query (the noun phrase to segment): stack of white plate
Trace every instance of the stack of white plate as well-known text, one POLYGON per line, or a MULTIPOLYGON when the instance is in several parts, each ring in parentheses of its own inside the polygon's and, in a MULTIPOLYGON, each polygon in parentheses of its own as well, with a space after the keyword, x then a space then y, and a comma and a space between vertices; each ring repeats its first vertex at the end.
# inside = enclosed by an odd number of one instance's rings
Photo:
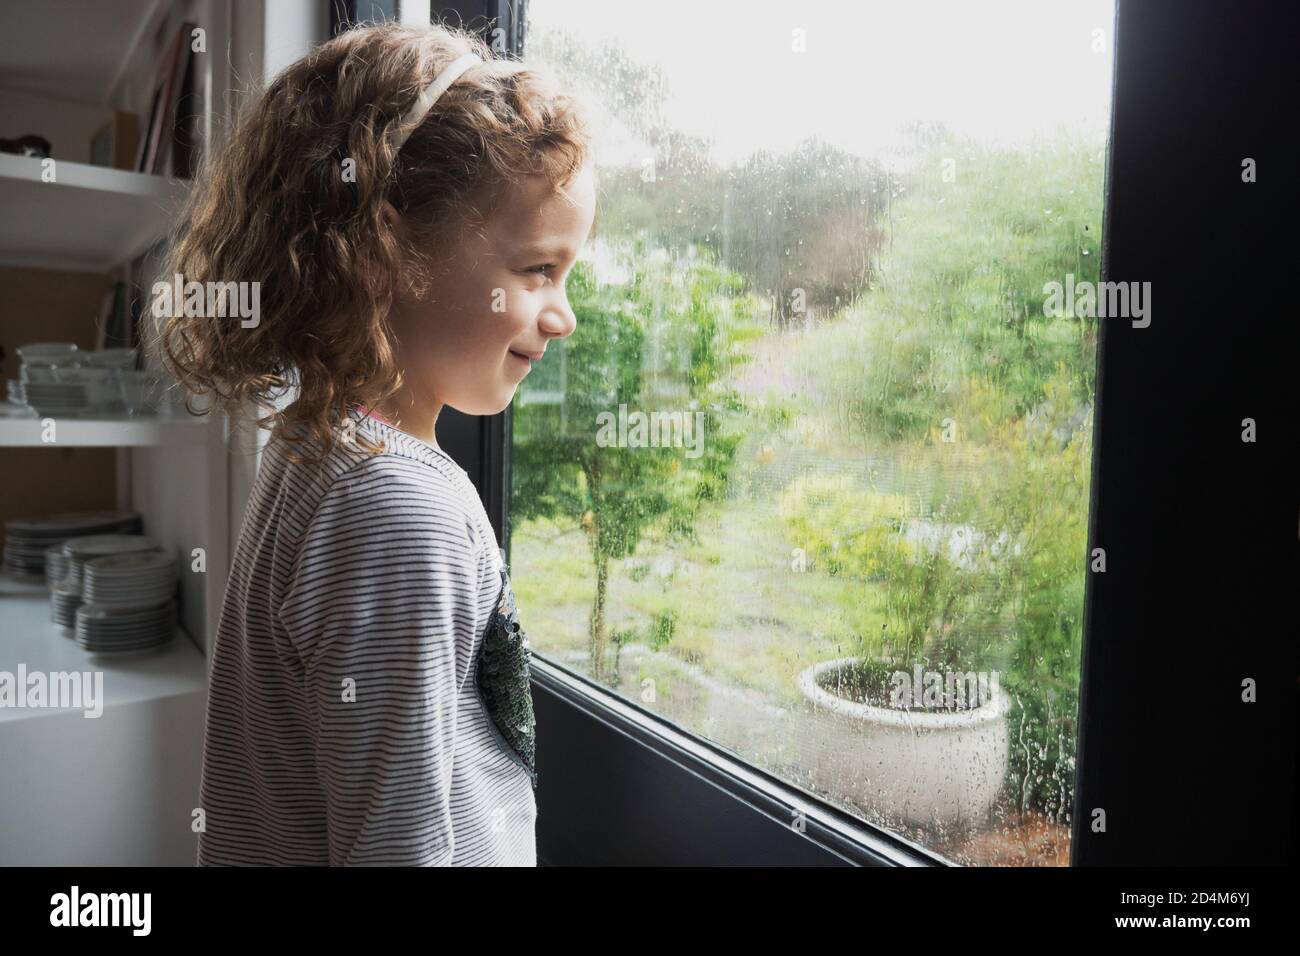
POLYGON ((107 556, 160 551, 162 546, 155 539, 137 534, 98 534, 67 539, 64 544, 64 552, 68 560, 66 583, 75 582, 79 589, 84 580, 84 567, 88 561, 107 556))
POLYGON ((44 342, 24 345, 17 349, 21 362, 19 380, 9 386, 9 402, 22 401, 30 414, 58 416, 86 416, 122 412, 128 397, 124 386, 132 378, 138 350, 125 348, 82 351, 74 343, 44 342))
POLYGON ((167 553, 155 551, 111 555, 87 561, 84 568, 82 598, 87 605, 122 607, 155 607, 174 597, 179 575, 174 558, 167 553))
POLYGON ((63 550, 63 546, 61 542, 45 549, 45 578, 51 588, 59 586, 66 575, 68 566, 68 560, 63 550))
POLYGON ((91 604, 82 605, 76 612, 75 629, 77 643, 86 650, 97 653, 115 653, 147 650, 162 646, 172 640, 178 626, 177 603, 174 599, 151 607, 122 607, 91 604))
MULTIPOLYGON (((17 580, 46 581, 46 553, 52 546, 61 546, 71 538, 89 535, 113 533, 127 534, 138 533, 141 529, 141 515, 131 511, 87 511, 30 516, 12 519, 5 522, 4 562, 7 571, 17 580)), ((59 583, 58 576, 48 582, 52 585, 59 583)))
POLYGON ((57 587, 51 591, 51 620, 60 627, 71 630, 75 628, 76 622, 76 613, 82 602, 79 585, 57 587))
POLYGON ((24 384, 24 397, 27 405, 43 416, 75 415, 86 409, 89 403, 85 384, 75 383, 41 383, 30 381, 24 384))
POLYGON ((51 619, 60 626, 71 630, 76 627, 76 612, 84 602, 83 594, 84 568, 88 561, 107 556, 160 551, 160 544, 155 540, 146 536, 123 534, 103 534, 71 538, 63 545, 68 564, 67 572, 58 586, 54 587, 51 593, 52 614, 51 619))
POLYGON ((9 419, 27 419, 38 417, 36 412, 26 404, 23 383, 16 379, 8 379, 7 394, 7 400, 0 404, 0 418, 9 419))

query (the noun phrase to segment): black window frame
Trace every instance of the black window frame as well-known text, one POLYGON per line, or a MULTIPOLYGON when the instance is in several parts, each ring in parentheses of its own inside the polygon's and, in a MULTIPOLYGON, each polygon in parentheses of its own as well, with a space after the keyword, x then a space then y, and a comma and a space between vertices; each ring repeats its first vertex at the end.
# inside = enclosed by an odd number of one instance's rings
MULTIPOLYGON (((1102 320, 1087 554, 1105 547, 1108 569, 1087 579, 1071 865, 1272 864, 1295 860, 1296 725, 1295 638, 1282 598, 1297 578, 1296 500, 1269 478, 1284 474, 1288 424, 1298 420, 1282 377, 1257 371, 1297 351, 1223 321, 1224 310, 1268 307, 1258 275, 1286 275, 1282 236, 1298 210, 1281 129, 1296 84, 1285 68, 1289 39, 1298 35, 1296 11, 1260 0, 1233 3, 1117 0, 1113 37, 1115 66, 1104 203, 1102 278, 1151 282, 1161 290, 1151 328, 1137 329, 1102 320), (1213 263, 1225 275, 1213 301, 1177 288, 1204 237, 1185 223, 1187 196, 1198 196, 1201 228, 1231 228, 1235 246, 1213 263), (1204 469, 1220 493, 1200 494, 1185 482, 1189 461, 1210 435, 1218 457, 1204 469), (1212 575, 1188 575, 1178 564, 1182 554, 1219 548, 1236 562, 1212 575), (1245 194, 1235 164, 1249 154, 1270 171, 1270 183, 1245 194), (1239 442, 1237 421, 1249 412, 1270 437, 1253 446, 1239 442), (1260 680, 1261 702, 1244 711, 1236 687, 1240 674, 1260 680), (1275 115, 1267 100, 1241 100, 1287 83, 1275 115), (1263 785, 1252 788, 1233 768, 1244 760, 1263 785), (1197 368, 1221 370, 1213 389, 1204 389, 1197 368), (1096 807, 1106 812, 1106 832, 1091 827, 1096 807), (1226 660, 1222 675, 1206 669, 1216 653, 1226 660), (1191 685, 1203 694, 1189 709, 1184 688, 1191 685), (1170 635, 1178 639, 1179 660, 1170 664, 1170 635), (1180 509, 1195 509, 1195 520, 1178 521, 1180 509), (1259 598, 1243 610, 1240 594, 1259 598), (1207 825, 1207 804, 1220 825, 1207 825)), ((587 679, 536 656, 533 675, 539 739, 539 859, 552 865, 948 865, 932 851, 858 820, 587 679)), ((511 417, 507 412, 475 419, 447 410, 438 421, 439 439, 472 476, 508 555, 511 417)), ((511 51, 522 56, 526 0, 435 4, 434 19, 504 25, 511 51)))

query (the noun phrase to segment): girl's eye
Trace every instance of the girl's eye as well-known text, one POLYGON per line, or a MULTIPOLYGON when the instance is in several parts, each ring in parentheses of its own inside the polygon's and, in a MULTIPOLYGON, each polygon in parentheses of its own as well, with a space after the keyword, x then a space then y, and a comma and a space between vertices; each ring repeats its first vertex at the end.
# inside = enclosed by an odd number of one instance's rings
POLYGON ((555 268, 554 264, 547 264, 533 267, 526 271, 538 273, 539 274, 544 274, 545 269, 546 270, 555 268))

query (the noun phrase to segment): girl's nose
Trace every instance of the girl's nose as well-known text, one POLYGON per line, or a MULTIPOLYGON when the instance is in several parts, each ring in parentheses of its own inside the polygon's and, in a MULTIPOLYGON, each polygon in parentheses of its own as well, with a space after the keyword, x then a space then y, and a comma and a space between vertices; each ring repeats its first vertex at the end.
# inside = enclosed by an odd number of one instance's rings
POLYGON ((566 337, 572 334, 576 327, 576 317, 566 299, 560 308, 548 310, 542 314, 539 324, 543 332, 549 337, 560 338, 566 337))

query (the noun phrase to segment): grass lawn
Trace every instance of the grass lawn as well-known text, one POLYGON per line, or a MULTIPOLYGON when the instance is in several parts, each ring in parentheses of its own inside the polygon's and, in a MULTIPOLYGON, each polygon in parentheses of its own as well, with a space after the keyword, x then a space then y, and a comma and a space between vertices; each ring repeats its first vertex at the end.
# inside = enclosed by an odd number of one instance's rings
MULTIPOLYGON (((607 611, 610 633, 650 643, 650 630, 656 616, 670 612, 675 616, 673 636, 663 649, 733 685, 762 691, 778 703, 795 706, 801 699, 794 682, 799 671, 818 660, 853 654, 853 632, 878 633, 884 624, 879 586, 835 577, 814 569, 793 571, 793 544, 764 486, 781 480, 768 472, 780 472, 779 459, 763 464, 763 447, 750 455, 737 482, 754 490, 754 495, 731 497, 706 513, 697 528, 697 545, 647 535, 633 557, 611 563, 607 611)), ((535 651, 544 655, 587 649, 591 610, 595 595, 595 573, 586 537, 576 522, 531 521, 511 530, 511 572, 522 618, 535 651)))

